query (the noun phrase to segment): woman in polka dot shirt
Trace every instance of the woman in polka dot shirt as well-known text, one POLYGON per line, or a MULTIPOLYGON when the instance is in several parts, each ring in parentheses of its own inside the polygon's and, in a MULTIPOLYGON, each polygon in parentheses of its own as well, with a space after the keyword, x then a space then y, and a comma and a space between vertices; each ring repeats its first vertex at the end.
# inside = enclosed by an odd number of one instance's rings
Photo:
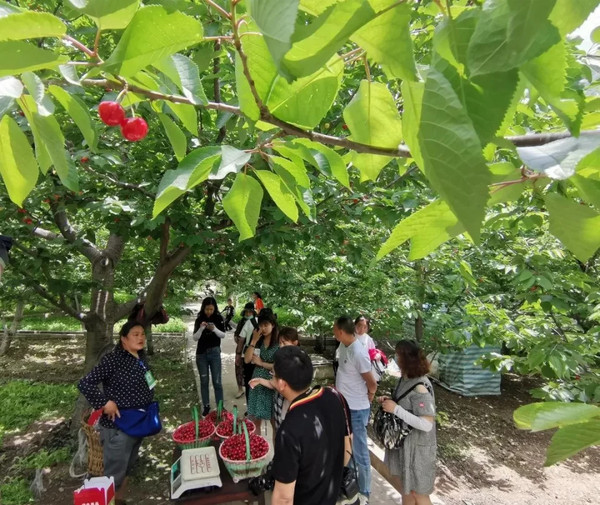
POLYGON ((129 321, 119 331, 120 339, 113 351, 104 356, 96 367, 78 383, 78 388, 94 409, 102 409, 103 413, 100 419, 100 435, 103 451, 104 471, 106 476, 114 476, 116 489, 116 505, 122 505, 126 503, 123 498, 126 492, 127 477, 138 456, 138 452, 143 438, 133 437, 125 433, 114 424, 115 417, 120 417, 120 409, 137 409, 146 408, 153 400, 153 390, 155 383, 144 353, 145 339, 144 327, 134 321, 129 321), (101 391, 99 384, 103 386, 101 391))

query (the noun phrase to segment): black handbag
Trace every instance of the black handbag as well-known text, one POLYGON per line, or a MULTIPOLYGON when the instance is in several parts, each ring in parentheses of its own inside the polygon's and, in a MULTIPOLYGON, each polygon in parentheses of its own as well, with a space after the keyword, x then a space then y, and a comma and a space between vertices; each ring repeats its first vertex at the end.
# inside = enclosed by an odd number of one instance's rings
POLYGON ((344 497, 350 499, 358 495, 359 491, 358 478, 358 474, 354 460, 352 455, 350 460, 349 465, 344 467, 343 470, 342 480, 340 488, 340 497, 344 497))
MULTIPOLYGON (((387 449, 391 450, 401 448, 406 438, 414 428, 392 413, 385 412, 382 406, 380 406, 374 417, 373 426, 374 431, 380 443, 387 449)), ((419 385, 428 386, 424 383, 417 383, 395 400, 397 403, 415 389, 419 385)))
MULTIPOLYGON (((343 470, 342 479, 340 487, 339 498, 351 499, 357 496, 359 492, 358 477, 358 473, 352 452, 348 466, 344 466, 343 470)), ((332 387, 330 389, 339 399, 343 409, 347 433, 351 433, 347 403, 339 391, 332 387)))

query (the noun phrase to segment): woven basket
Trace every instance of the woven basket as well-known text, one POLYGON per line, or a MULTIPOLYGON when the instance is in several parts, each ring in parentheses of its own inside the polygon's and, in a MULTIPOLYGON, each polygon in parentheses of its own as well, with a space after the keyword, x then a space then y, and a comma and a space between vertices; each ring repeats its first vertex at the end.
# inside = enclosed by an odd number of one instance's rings
POLYGON ((82 421, 81 426, 86 436, 88 448, 88 474, 91 476, 104 476, 103 455, 103 450, 101 445, 99 432, 95 428, 82 421))
POLYGON ((215 431, 215 426, 211 423, 210 423, 213 428, 213 430, 210 435, 190 442, 184 441, 180 438, 180 434, 188 425, 194 426, 195 421, 191 421, 179 426, 174 432, 172 436, 175 443, 182 449, 188 449, 199 448, 209 446, 213 438, 215 431))
POLYGON ((262 474, 264 469, 271 459, 272 454, 271 453, 272 448, 270 443, 265 439, 269 447, 267 453, 260 458, 248 460, 249 461, 239 461, 231 460, 223 456, 222 449, 225 442, 222 443, 219 448, 219 455, 223 461, 234 482, 237 483, 242 480, 257 477, 262 474))

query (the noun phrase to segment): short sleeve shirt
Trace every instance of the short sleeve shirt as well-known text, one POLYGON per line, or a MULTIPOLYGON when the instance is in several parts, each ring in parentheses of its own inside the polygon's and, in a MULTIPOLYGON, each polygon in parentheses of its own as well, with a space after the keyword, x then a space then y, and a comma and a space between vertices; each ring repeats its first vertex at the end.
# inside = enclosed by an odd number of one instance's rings
POLYGON ((338 347, 339 355, 339 366, 336 376, 336 387, 344 396, 351 410, 361 410, 370 408, 367 385, 361 374, 371 371, 371 364, 368 352, 365 346, 357 339, 347 348, 343 343, 338 347))
POLYGON ((273 462, 273 475, 276 481, 286 484, 296 481, 294 493, 294 505, 334 505, 338 497, 342 478, 344 454, 344 438, 347 434, 345 415, 341 400, 328 388, 319 387, 293 401, 276 435, 275 442, 275 454, 273 462))

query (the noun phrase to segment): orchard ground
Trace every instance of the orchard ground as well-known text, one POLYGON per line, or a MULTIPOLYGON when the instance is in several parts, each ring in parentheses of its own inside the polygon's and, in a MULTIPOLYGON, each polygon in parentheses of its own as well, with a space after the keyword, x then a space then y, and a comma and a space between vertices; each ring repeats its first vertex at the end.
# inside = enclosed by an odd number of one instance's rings
MULTIPOLYGON (((600 448, 591 448, 564 463, 548 468, 543 468, 544 454, 552 433, 530 433, 516 430, 511 413, 519 406, 532 401, 527 391, 536 385, 530 379, 508 375, 503 378, 501 397, 464 398, 436 386, 439 448, 438 469, 434 503, 450 505, 569 504, 596 503, 600 490, 600 448)), ((82 480, 69 477, 70 454, 64 449, 69 443, 67 422, 76 393, 72 386, 79 378, 83 363, 82 341, 76 339, 41 341, 17 338, 8 356, 0 358, 0 367, 3 371, 0 383, 5 391, 13 391, 16 381, 32 381, 26 389, 33 393, 46 386, 56 393, 42 393, 46 399, 31 399, 37 406, 22 397, 1 395, 0 418, 0 469, 3 505, 19 505, 23 503, 64 504, 72 503, 72 492, 82 480), (43 484, 46 489, 38 500, 30 498, 28 487, 34 478, 36 465, 48 466, 43 473, 43 484)), ((165 430, 162 434, 144 442, 138 467, 132 479, 129 498, 134 505, 168 504, 168 471, 173 452, 170 434, 180 424, 188 420, 191 405, 198 403, 197 373, 195 369, 193 343, 174 338, 157 340, 153 366, 160 381, 157 389, 165 430)), ((232 336, 228 334, 223 346, 223 378, 228 408, 235 402, 242 408, 243 399, 235 401, 234 348, 232 336)), ((378 473, 374 471, 372 505, 400 503, 400 496, 378 473)))

